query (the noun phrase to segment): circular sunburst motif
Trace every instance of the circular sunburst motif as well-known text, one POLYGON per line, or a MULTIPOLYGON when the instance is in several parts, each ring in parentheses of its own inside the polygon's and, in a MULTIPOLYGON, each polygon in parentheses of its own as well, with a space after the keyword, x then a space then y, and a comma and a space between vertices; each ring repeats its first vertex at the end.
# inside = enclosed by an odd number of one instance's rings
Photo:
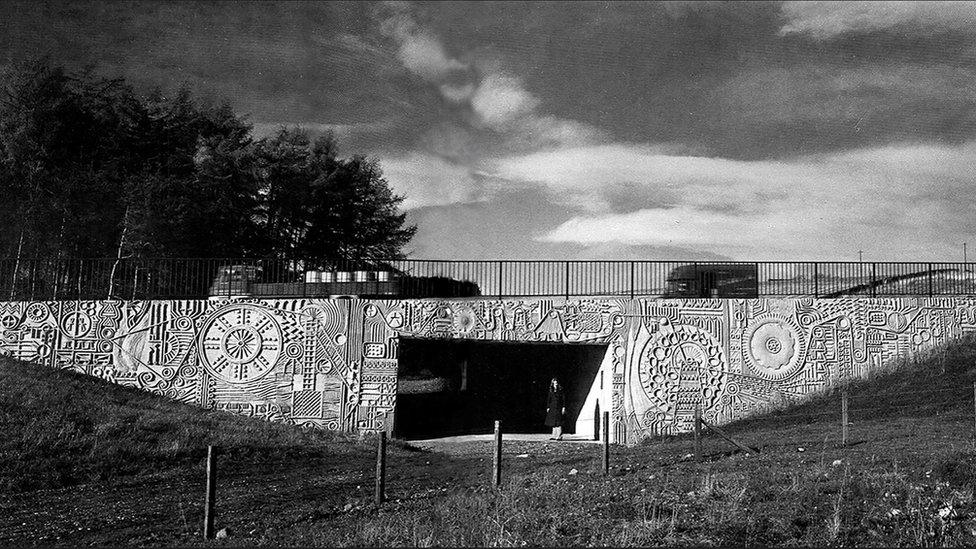
POLYGON ((453 321, 454 327, 457 332, 463 334, 467 334, 474 330, 477 322, 477 317, 475 311, 469 307, 463 306, 458 306, 454 312, 455 314, 453 321))
POLYGON ((224 351, 230 362, 239 363, 243 363, 252 361, 260 351, 263 342, 260 334, 253 328, 249 326, 238 326, 224 333, 221 343, 224 351))
POLYGON ((276 320, 265 310, 251 305, 233 305, 217 312, 203 324, 199 344, 199 353, 204 367, 217 378, 230 383, 243 383, 257 380, 270 372, 277 363, 282 351, 282 332, 276 320))
POLYGON ((800 365, 803 353, 803 344, 799 328, 786 319, 777 317, 759 318, 746 333, 746 343, 742 351, 746 360, 757 375, 770 380, 780 380, 796 372, 800 365))
POLYGON ((49 315, 49 310, 47 305, 43 303, 33 303, 27 307, 26 315, 29 320, 34 323, 39 323, 47 319, 49 315))

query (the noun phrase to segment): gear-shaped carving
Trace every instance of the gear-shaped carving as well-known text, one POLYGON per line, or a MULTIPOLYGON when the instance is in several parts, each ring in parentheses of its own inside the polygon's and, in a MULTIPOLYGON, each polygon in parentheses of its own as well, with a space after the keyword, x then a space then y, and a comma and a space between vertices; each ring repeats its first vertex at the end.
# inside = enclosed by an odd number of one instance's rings
POLYGON ((796 372, 800 365, 805 347, 798 327, 786 319, 772 316, 757 319, 747 331, 745 340, 748 344, 743 349, 744 358, 758 376, 771 380, 781 380, 796 372))
POLYGON ((215 377, 229 383, 244 383, 256 380, 268 374, 277 363, 282 351, 282 331, 275 319, 267 312, 260 308, 250 305, 234 305, 219 311, 204 323, 199 342, 199 353, 204 367, 215 377))

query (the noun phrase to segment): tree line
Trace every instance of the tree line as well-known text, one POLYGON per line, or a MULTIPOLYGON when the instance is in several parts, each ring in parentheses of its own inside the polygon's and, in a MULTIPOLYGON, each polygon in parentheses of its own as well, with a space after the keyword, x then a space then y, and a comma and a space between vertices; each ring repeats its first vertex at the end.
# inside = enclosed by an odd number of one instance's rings
POLYGON ((172 95, 157 90, 142 95, 123 79, 98 77, 90 70, 72 74, 44 59, 5 70, 0 96, 0 257, 90 258, 209 257, 299 258, 313 262, 328 259, 399 258, 417 228, 408 224, 399 208, 404 197, 392 193, 377 161, 359 155, 340 157, 332 134, 312 139, 305 131, 282 128, 271 136, 255 139, 246 120, 226 104, 215 106, 196 100, 185 87, 172 95))

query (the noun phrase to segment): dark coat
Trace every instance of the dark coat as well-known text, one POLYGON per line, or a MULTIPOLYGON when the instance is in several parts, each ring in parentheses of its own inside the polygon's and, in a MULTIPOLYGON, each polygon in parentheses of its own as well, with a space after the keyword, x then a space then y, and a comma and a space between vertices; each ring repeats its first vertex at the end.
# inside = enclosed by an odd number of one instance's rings
POLYGON ((547 413, 545 423, 546 427, 559 427, 563 425, 563 409, 565 406, 565 398, 563 390, 561 386, 555 391, 550 387, 547 402, 547 413))

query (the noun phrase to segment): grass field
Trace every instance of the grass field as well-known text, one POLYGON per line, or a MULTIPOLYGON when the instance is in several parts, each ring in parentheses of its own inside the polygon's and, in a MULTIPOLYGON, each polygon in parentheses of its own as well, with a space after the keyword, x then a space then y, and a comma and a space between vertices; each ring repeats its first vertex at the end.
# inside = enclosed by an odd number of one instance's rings
POLYGON ((614 447, 611 476, 603 477, 598 444, 506 442, 502 490, 490 488, 491 449, 488 442, 444 443, 423 451, 398 442, 390 447, 388 502, 379 508, 371 504, 374 457, 373 442, 199 409, 79 375, 0 359, 0 544, 200 545, 206 444, 219 444, 217 528, 229 527, 232 537, 209 544, 254 545, 460 545, 465 546, 730 544, 872 546, 911 545, 976 545, 976 527, 973 381, 976 343, 969 340, 851 386, 851 445, 840 446, 839 393, 825 394, 800 405, 730 425, 726 430, 761 453, 747 456, 714 434, 705 436, 705 461, 687 459, 693 448, 690 436, 653 440, 632 448, 614 447))

